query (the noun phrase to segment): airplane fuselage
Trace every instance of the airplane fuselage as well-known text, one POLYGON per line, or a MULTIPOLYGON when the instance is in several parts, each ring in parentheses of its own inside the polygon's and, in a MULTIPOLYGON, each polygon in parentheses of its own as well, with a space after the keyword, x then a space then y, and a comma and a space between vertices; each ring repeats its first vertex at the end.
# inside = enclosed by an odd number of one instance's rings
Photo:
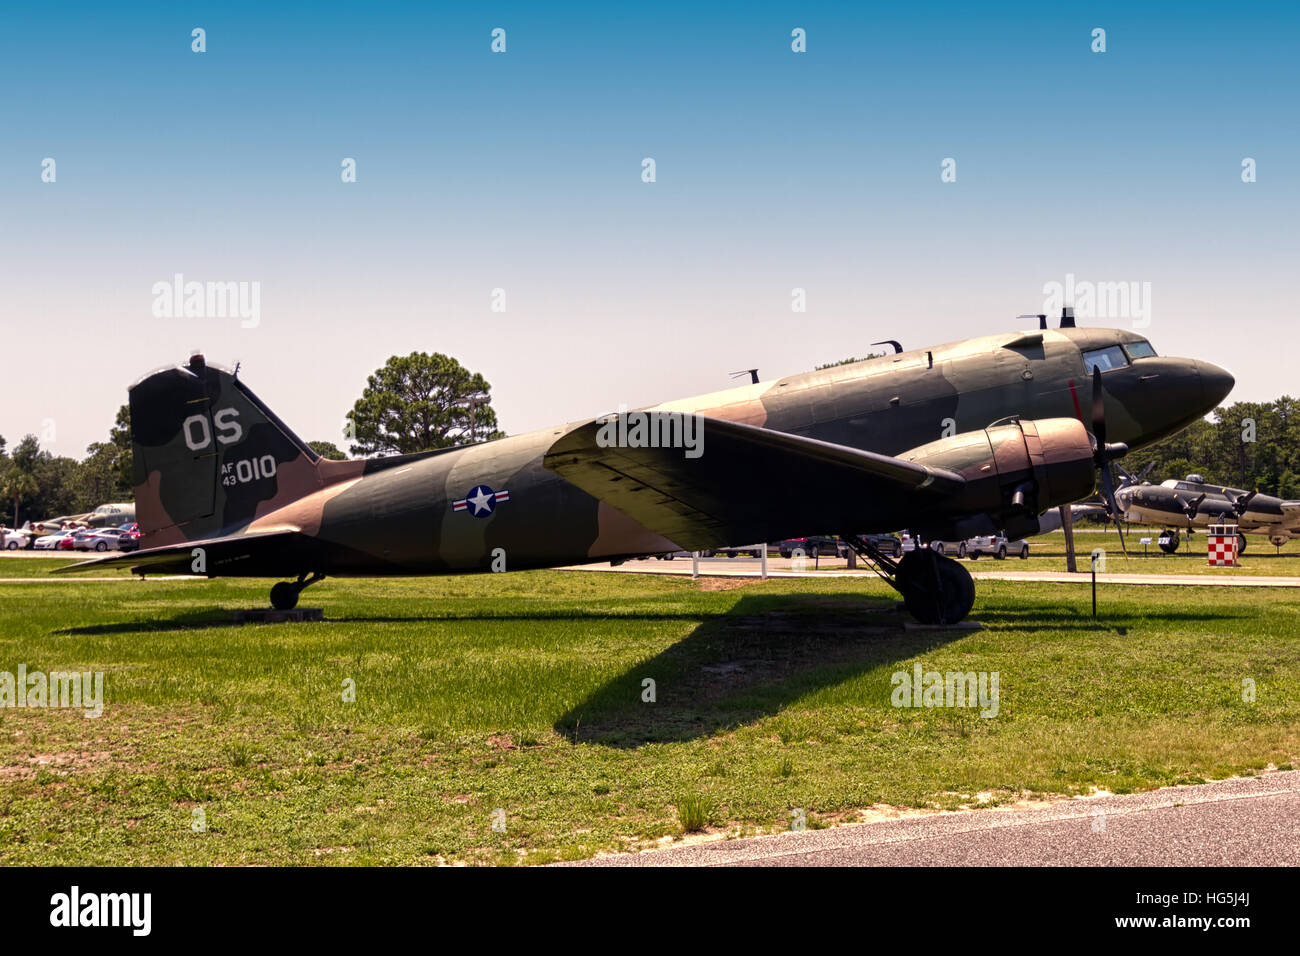
MULTIPOLYGON (((1111 352, 1102 379, 1111 438, 1140 447, 1175 432, 1213 408, 1232 383, 1226 372, 1201 362, 1143 354, 1130 359, 1123 351, 1150 352, 1137 333, 1103 329, 1064 329, 1002 334, 892 355, 655 405, 651 411, 679 412, 744 423, 892 456, 943 437, 984 428, 1002 417, 1082 419, 1093 398, 1086 358, 1111 352)), ((368 460, 352 477, 330 483, 282 507, 226 523, 253 532, 299 527, 314 537, 321 552, 304 558, 328 565, 331 574, 400 573, 420 574, 545 567, 668 552, 678 547, 543 467, 543 456, 556 440, 584 422, 577 422, 485 443, 402 459, 368 460)), ((221 573, 266 573, 253 564, 221 573)), ((164 535, 148 540, 149 547, 177 540, 164 535)), ((342 469, 359 464, 322 462, 322 467, 342 469)), ((852 531, 893 531, 894 527, 860 527, 852 531)), ((708 427, 702 431, 703 453, 708 454, 708 427)), ((802 533, 843 530, 810 528, 802 533)))

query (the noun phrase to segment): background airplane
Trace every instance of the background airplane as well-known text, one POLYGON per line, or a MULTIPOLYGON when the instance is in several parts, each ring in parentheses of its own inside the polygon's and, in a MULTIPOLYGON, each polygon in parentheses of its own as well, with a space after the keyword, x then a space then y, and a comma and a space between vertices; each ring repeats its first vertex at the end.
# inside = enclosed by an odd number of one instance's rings
POLYGON ((837 529, 903 596, 909 611, 923 622, 952 623, 970 612, 974 585, 962 565, 921 548, 893 561, 858 534, 907 527, 929 539, 961 538, 1004 530, 1018 538, 1037 530, 1039 513, 1093 493, 1099 467, 1107 490, 1112 458, 1171 434, 1215 407, 1233 386, 1231 374, 1203 361, 1157 356, 1147 339, 1131 331, 1064 327, 987 336, 743 386, 643 409, 468 446, 397 457, 347 461, 321 460, 236 377, 194 355, 187 365, 151 373, 130 389, 137 513, 146 540, 139 553, 71 566, 72 571, 125 562, 137 571, 231 576, 295 576, 271 588, 274 607, 293 608, 302 589, 326 575, 436 574, 559 566, 794 537, 814 528, 837 529), (654 444, 606 440, 615 425, 670 438, 654 444), (703 446, 694 458, 680 442, 691 422, 702 426, 703 446))
POLYGON ((1239 526, 1238 553, 1246 551, 1246 534, 1267 534, 1271 543, 1281 547, 1293 536, 1300 535, 1300 500, 1289 500, 1205 482, 1201 475, 1191 474, 1182 480, 1169 479, 1156 486, 1143 480, 1147 470, 1136 476, 1124 472, 1121 483, 1116 488, 1115 499, 1123 521, 1163 527, 1168 530, 1168 542, 1160 544, 1162 548, 1171 553, 1178 548, 1179 530, 1234 522, 1239 526))

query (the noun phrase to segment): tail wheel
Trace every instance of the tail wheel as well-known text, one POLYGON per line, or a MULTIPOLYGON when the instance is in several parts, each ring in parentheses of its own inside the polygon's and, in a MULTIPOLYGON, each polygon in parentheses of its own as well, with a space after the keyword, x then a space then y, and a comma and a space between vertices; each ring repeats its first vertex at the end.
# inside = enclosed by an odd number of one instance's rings
POLYGON ((965 618, 973 607, 975 592, 974 583, 966 569, 956 561, 925 549, 909 552, 899 563, 897 581, 906 608, 911 615, 923 624, 938 625, 953 624, 965 618))

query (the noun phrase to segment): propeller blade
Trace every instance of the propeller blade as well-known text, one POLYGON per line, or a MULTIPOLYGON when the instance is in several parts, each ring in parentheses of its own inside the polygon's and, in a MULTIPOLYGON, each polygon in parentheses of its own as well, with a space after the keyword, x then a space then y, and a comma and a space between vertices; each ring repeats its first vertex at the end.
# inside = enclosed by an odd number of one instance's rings
POLYGON ((1258 488, 1235 499, 1234 504, 1234 509, 1238 517, 1244 515, 1254 497, 1258 494, 1258 488))
POLYGON ((1115 523, 1117 532, 1119 535, 1122 551, 1127 559, 1127 553, 1124 535, 1119 518, 1120 512, 1115 497, 1115 485, 1109 460, 1101 467, 1100 474, 1103 499, 1105 503, 1110 517, 1115 523))
POLYGON ((1106 431, 1104 400, 1102 387, 1101 372, 1099 366, 1094 366, 1092 377, 1093 390, 1092 399, 1092 431, 1099 449, 1105 445, 1106 431))
POLYGON ((1104 399, 1100 367, 1094 366, 1092 374, 1093 387, 1092 402, 1092 432, 1094 447, 1094 461, 1100 473, 1101 495, 1109 516, 1115 522, 1123 553, 1127 559, 1127 549, 1119 518, 1120 512, 1115 495, 1115 482, 1112 461, 1125 455, 1129 451, 1126 443, 1107 443, 1104 399))
POLYGON ((1156 461, 1151 461, 1140 471, 1137 477, 1137 481, 1140 482, 1145 479, 1148 474, 1153 470, 1157 463, 1156 461))

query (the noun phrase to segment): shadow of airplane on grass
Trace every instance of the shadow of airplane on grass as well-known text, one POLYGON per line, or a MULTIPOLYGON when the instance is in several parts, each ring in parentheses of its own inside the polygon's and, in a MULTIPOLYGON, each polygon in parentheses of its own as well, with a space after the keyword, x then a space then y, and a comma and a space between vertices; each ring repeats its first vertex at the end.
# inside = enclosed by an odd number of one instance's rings
MULTIPOLYGON (((704 621, 689 636, 603 685, 555 722, 554 729, 575 742, 630 749, 649 743, 681 742, 731 730, 777 713, 802 696, 885 665, 895 665, 964 637, 1030 630, 1111 632, 1121 636, 1146 622, 1141 615, 1111 614, 1093 620, 1084 609, 1069 605, 1034 606, 1012 610, 979 609, 977 621, 997 630, 976 632, 966 628, 904 628, 911 619, 896 602, 855 598, 839 595, 820 595, 746 596, 728 614, 704 621), (655 703, 642 701, 644 679, 655 680, 655 703)), ((1169 619, 1202 622, 1236 617, 1231 613, 1175 613, 1169 619)))
POLYGON ((741 726, 776 713, 802 696, 886 664, 904 660, 976 632, 966 628, 904 630, 904 622, 911 620, 895 601, 836 595, 743 596, 728 614, 704 621, 687 637, 608 682, 556 721, 553 727, 571 740, 630 749, 650 743, 690 740, 741 726), (655 703, 642 701, 644 679, 655 680, 655 703))
POLYGON ((701 614, 684 610, 679 613, 649 614, 644 613, 624 614, 591 611, 538 613, 466 614, 448 613, 444 614, 399 616, 387 615, 355 615, 340 617, 325 617, 322 621, 300 622, 282 622, 238 621, 235 616, 235 609, 216 606, 211 608, 186 612, 166 619, 152 618, 64 628, 52 633, 63 635, 99 635, 173 632, 209 628, 238 627, 278 627, 321 624, 456 623, 485 623, 518 620, 536 621, 561 620, 570 622, 593 621, 607 623, 612 620, 649 621, 698 620, 701 614))

